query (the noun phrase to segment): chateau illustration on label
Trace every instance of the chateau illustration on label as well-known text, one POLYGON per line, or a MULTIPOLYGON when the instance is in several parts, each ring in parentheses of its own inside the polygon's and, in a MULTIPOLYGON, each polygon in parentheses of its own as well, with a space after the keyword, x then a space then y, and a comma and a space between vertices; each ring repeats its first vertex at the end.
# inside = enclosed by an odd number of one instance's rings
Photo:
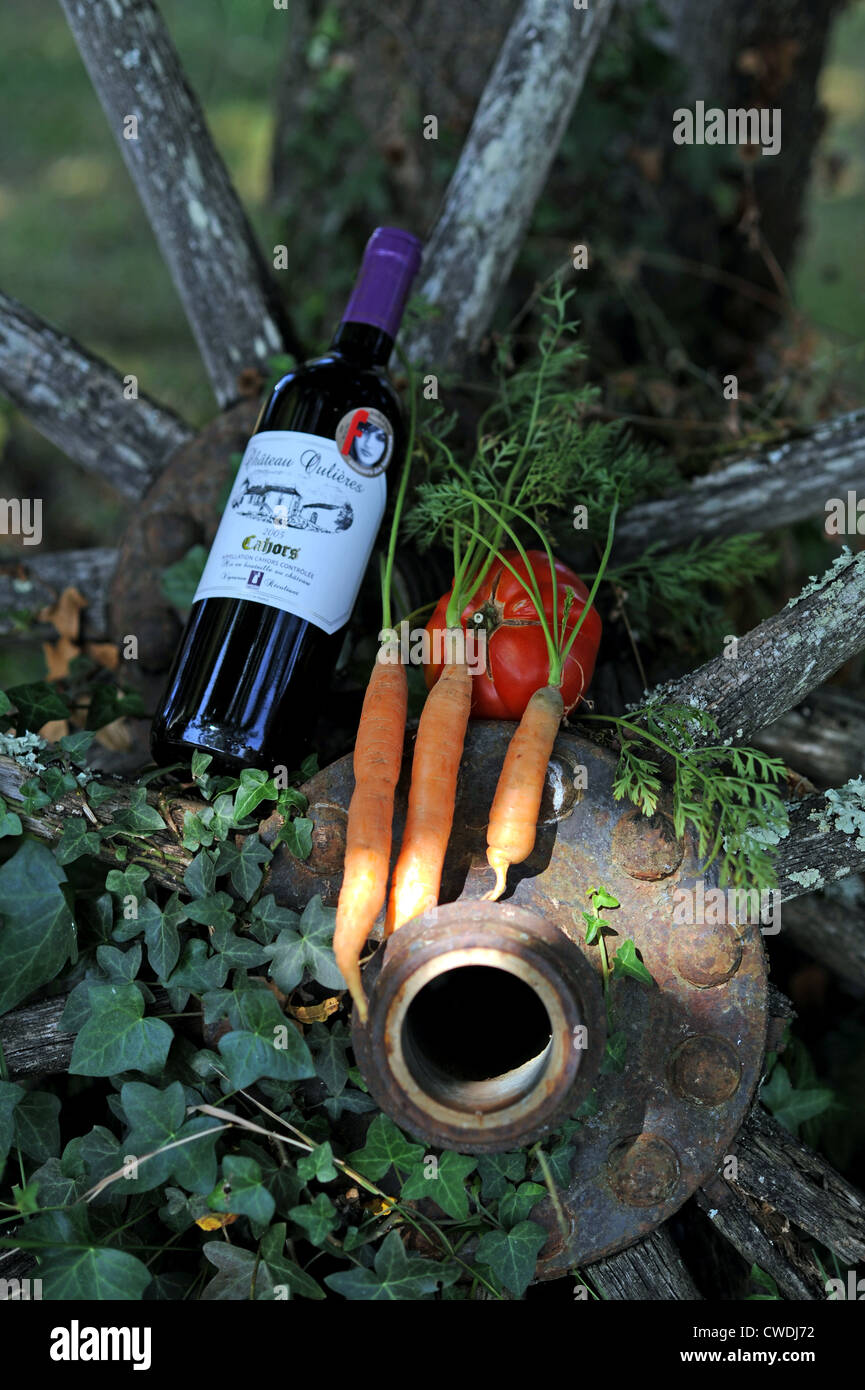
POLYGON ((230 504, 241 515, 248 516, 258 521, 293 529, 332 533, 349 529, 353 525, 354 513, 350 503, 344 500, 332 501, 326 500, 304 501, 302 494, 292 484, 264 481, 252 484, 246 476, 242 489, 230 504))

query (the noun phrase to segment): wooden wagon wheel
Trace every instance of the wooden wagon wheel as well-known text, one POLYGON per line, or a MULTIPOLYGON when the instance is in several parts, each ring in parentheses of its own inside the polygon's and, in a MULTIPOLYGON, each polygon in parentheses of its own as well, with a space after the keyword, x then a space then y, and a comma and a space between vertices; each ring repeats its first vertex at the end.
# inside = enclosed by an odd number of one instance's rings
MULTIPOLYGON (((251 406, 243 400, 243 373, 258 373, 272 353, 298 349, 241 206, 154 3, 145 0, 61 0, 70 24, 181 297, 223 414, 196 437, 176 415, 144 396, 128 400, 122 375, 7 296, 0 296, 0 387, 41 431, 81 465, 103 476, 134 504, 138 564, 143 545, 151 577, 216 526, 216 460, 243 444, 252 422, 251 406), (212 486, 196 514, 187 502, 191 468, 212 486)), ((589 11, 570 11, 555 0, 522 0, 487 84, 424 259, 421 289, 443 312, 403 343, 417 360, 452 365, 477 345, 489 322, 612 7, 612 0, 598 0, 589 11)), ((757 1104, 737 1137, 738 1178, 716 1178, 695 1200, 735 1251, 773 1275, 786 1298, 823 1298, 823 1279, 803 1238, 819 1239, 849 1265, 865 1258, 865 1197, 775 1122, 757 1104)), ((865 555, 843 557, 798 600, 739 640, 738 661, 717 658, 666 689, 672 698, 694 702, 715 715, 723 739, 754 740, 865 646, 865 555)), ((823 508, 826 496, 857 483, 865 472, 865 411, 821 425, 773 448, 732 462, 672 500, 646 505, 620 526, 622 549, 698 534, 706 537, 795 521, 823 508)), ((865 867, 865 806, 861 792, 851 785, 796 801, 778 862, 784 901, 865 867)), ((89 636, 103 636, 113 628, 105 594, 129 537, 118 550, 58 552, 26 560, 26 576, 16 566, 14 607, 41 607, 71 582, 89 598, 89 636)), ((607 1298, 691 1299, 700 1296, 666 1224, 627 1250, 592 1264, 592 1279, 607 1298)), ((37 1076, 66 1069, 71 1042, 55 1031, 63 1003, 52 1000, 18 1009, 0 1020, 0 1038, 11 1076, 37 1076)), ((145 587, 114 582, 112 611, 142 634, 143 662, 158 670, 173 636, 166 606, 149 604, 145 587)), ((862 922, 836 914, 830 932, 793 938, 830 967, 865 982, 862 922)), ((167 833, 151 854, 154 879, 176 888, 189 857, 167 833)), ((61 833, 65 807, 60 803, 22 819, 30 831, 52 841, 61 833)), ((0 793, 14 801, 26 771, 8 758, 0 761, 0 793)), ((274 892, 290 894, 292 859, 283 845, 274 860, 274 892)), ((98 813, 109 820, 129 794, 122 789, 98 813)), ((10 604, 14 577, 0 579, 0 605, 10 604)), ((774 735, 777 747, 789 746, 790 728, 774 735)), ((820 749, 819 721, 808 737, 820 749)))

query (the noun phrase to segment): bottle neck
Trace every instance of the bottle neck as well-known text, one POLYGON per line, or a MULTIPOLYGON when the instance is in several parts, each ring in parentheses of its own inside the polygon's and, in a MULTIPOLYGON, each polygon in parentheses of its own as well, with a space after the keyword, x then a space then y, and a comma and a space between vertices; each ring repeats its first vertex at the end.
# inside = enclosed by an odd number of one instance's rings
POLYGON ((387 363, 393 349, 394 342, 393 337, 382 329, 372 324, 346 320, 340 323, 330 343, 330 347, 345 357, 369 365, 383 365, 387 363))

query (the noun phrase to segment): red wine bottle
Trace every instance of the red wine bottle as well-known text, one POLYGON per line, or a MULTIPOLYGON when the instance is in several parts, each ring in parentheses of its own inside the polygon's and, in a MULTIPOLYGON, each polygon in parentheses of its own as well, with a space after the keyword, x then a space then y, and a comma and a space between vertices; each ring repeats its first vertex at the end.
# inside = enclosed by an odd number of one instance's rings
POLYGON ((401 464, 407 439, 400 401, 386 371, 409 289, 420 263, 421 243, 397 228, 377 228, 369 240, 355 287, 328 351, 288 372, 274 387, 245 451, 151 729, 151 749, 157 763, 185 761, 197 750, 213 755, 212 770, 235 772, 245 766, 296 769, 308 748, 321 694, 331 676, 385 510, 387 471, 401 464))

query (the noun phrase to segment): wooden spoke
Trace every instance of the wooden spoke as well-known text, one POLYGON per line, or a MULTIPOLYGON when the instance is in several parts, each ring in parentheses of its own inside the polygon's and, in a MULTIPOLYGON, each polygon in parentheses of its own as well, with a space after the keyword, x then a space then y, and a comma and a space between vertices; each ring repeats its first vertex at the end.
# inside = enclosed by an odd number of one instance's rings
POLYGON ((839 498, 846 502, 848 490, 865 488, 865 410, 858 410, 819 424, 804 434, 770 444, 764 449, 731 460, 718 470, 695 478, 684 491, 661 499, 643 502, 623 515, 616 528, 616 559, 639 555, 653 543, 669 549, 688 545, 696 537, 703 539, 779 528, 812 515, 823 514, 828 499, 839 498))
POLYGON ((25 413, 36 428, 79 464, 105 478, 123 494, 139 499, 160 471, 170 454, 190 437, 192 432, 177 416, 145 395, 131 396, 137 388, 132 378, 127 378, 14 299, 0 292, 0 390, 25 413))
POLYGON ((238 399, 238 375, 246 368, 262 368, 271 356, 286 351, 301 353, 255 238, 160 14, 153 0, 61 0, 67 20, 145 209, 184 307, 220 406, 238 399))
POLYGON ((502 285, 506 282, 571 113, 612 10, 611 0, 597 0, 582 12, 557 0, 522 0, 480 100, 475 117, 444 200, 444 207, 428 243, 417 289, 435 305, 439 315, 403 335, 403 345, 413 360, 440 366, 457 364, 462 356, 475 349, 490 323, 502 285))
POLYGON ((665 1225, 657 1228, 641 1240, 615 1255, 600 1259, 587 1267, 587 1277, 605 1299, 646 1301, 697 1300, 701 1297, 665 1225))
MULTIPOLYGON (((692 673, 657 688, 655 695, 662 699, 690 703, 712 714, 718 723, 721 735, 742 743, 798 703, 865 646, 865 551, 855 555, 848 553, 838 558, 821 580, 810 583, 786 607, 737 640, 737 656, 718 656, 692 673)), ((704 742, 715 742, 715 736, 707 734, 704 742)))
POLYGON ((107 588, 117 560, 117 550, 97 548, 84 550, 30 554, 28 548, 22 548, 18 559, 0 563, 0 635, 15 631, 14 614, 23 612, 31 617, 55 601, 63 589, 70 586, 75 587, 89 603, 86 612, 87 634, 90 640, 108 637, 107 588))

